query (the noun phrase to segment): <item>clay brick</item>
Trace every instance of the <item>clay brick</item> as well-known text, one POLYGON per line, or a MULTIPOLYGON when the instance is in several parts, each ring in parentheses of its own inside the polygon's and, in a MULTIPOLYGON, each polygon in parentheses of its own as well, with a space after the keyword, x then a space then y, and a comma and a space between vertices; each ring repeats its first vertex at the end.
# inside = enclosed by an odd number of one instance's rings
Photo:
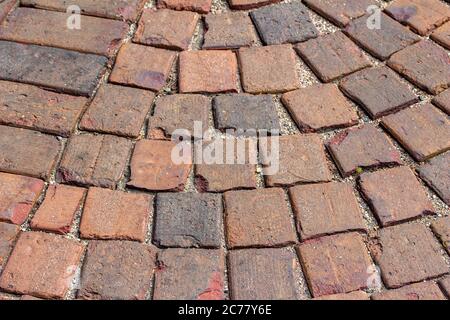
POLYGON ((149 218, 153 214, 152 209, 153 196, 136 193, 129 193, 99 188, 90 188, 85 203, 80 225, 80 233, 81 237, 91 239, 134 240, 144 242, 148 231, 149 218))
POLYGON ((117 57, 115 65, 110 77, 110 81, 114 83, 128 85, 155 91, 160 91, 165 85, 174 62, 176 58, 176 53, 171 51, 134 44, 124 44, 121 48, 117 57))
POLYGON ((280 0, 228 0, 229 4, 231 8, 231 9, 238 10, 246 10, 255 8, 275 3, 282 1, 280 0))
POLYGON ((380 28, 369 28, 368 23, 369 16, 364 16, 352 21, 346 28, 344 31, 349 37, 371 54, 381 60, 386 60, 394 53, 399 51, 421 40, 421 38, 411 31, 382 12, 380 19, 380 28))
POLYGON ((332 138, 327 145, 330 152, 333 157, 342 176, 346 177, 356 173, 361 173, 363 169, 374 168, 398 164, 402 164, 400 154, 386 135, 380 130, 376 128, 374 124, 366 124, 361 127, 347 130, 332 138))
POLYGON ((450 299, 450 276, 447 276, 447 277, 439 281, 439 284, 442 289, 443 293, 450 299))
POLYGON ((284 192, 281 188, 272 188, 270 189, 249 190, 241 191, 229 191, 224 194, 224 200, 226 216, 226 229, 228 246, 233 248, 255 246, 278 246, 287 245, 293 243, 297 240, 284 192))
POLYGON ((18 4, 18 0, 5 0, 0 3, 0 22, 2 22, 2 21, 13 8, 18 4))
POLYGON ((419 223, 411 223, 380 229, 378 237, 372 247, 372 251, 375 259, 381 270, 383 281, 387 288, 397 288, 412 283, 440 276, 449 272, 449 268, 441 254, 441 246, 433 236, 432 232, 424 225, 419 223))
POLYGON ((206 31, 204 38, 203 49, 236 49, 242 47, 248 47, 256 45, 259 41, 251 20, 247 13, 239 12, 228 12, 221 14, 210 14, 205 17, 206 31))
POLYGON ((306 135, 293 135, 283 136, 279 138, 279 154, 274 149, 272 145, 273 141, 278 138, 263 138, 259 140, 259 151, 263 167, 263 173, 265 176, 266 185, 271 186, 291 186, 298 183, 314 183, 331 181, 332 177, 328 165, 323 144, 319 136, 314 134, 306 135), (276 160, 279 155, 279 165, 277 172, 273 170, 277 167, 276 160))
POLYGON ((424 282, 406 286, 398 289, 390 290, 379 293, 375 293, 372 297, 373 300, 447 300, 443 294, 436 283, 430 282, 424 282))
POLYGON ((278 45, 272 46, 253 48, 241 48, 239 51, 239 59, 242 85, 245 92, 258 94, 263 93, 279 93, 294 90, 299 88, 299 82, 296 67, 295 53, 290 45, 278 45))
POLYGON ((370 66, 372 64, 362 51, 349 39, 340 31, 334 33, 321 36, 303 43, 298 44, 294 47, 299 55, 304 59, 318 77, 324 82, 330 82, 339 78, 360 70, 370 66))
POLYGON ((297 186, 289 189, 289 194, 291 199, 293 211, 296 217, 297 227, 300 233, 302 240, 345 231, 366 231, 366 227, 356 198, 353 192, 351 185, 346 183, 333 183, 304 185, 297 186))
MULTIPOLYGON (((131 161, 131 177, 128 186, 155 191, 178 191, 183 190, 192 166, 192 162, 191 153, 183 155, 185 162, 181 163, 174 162, 172 158, 172 153, 174 149, 182 146, 171 141, 141 140, 136 143, 133 155, 131 161)), ((180 153, 183 150, 179 149, 180 153)))
POLYGON ((449 115, 450 115, 450 89, 447 89, 447 90, 441 93, 441 94, 434 98, 432 102, 441 109, 449 115))
POLYGON ((80 122, 80 128, 84 130, 93 131, 131 137, 138 137, 146 116, 156 95, 151 92, 133 88, 119 86, 108 84, 103 84, 99 89, 93 101, 80 122))
POLYGON ((156 249, 152 246, 126 241, 90 241, 88 247, 81 277, 81 286, 77 296, 82 299, 95 300, 144 300, 150 288, 150 284, 152 280, 156 257, 156 249))
POLYGON ((418 169, 421 178, 438 194, 447 205, 450 205, 450 174, 449 170, 450 164, 450 151, 444 154, 431 159, 428 163, 421 165, 418 169))
POLYGON ((224 267, 225 263, 224 254, 219 250, 185 249, 168 249, 162 251, 158 256, 158 268, 155 275, 154 300, 224 300, 224 267))
POLYGON ((313 297, 342 293, 368 288, 368 279, 370 275, 369 271, 372 267, 372 262, 368 253, 362 237, 357 233, 345 233, 311 240, 298 246, 298 252, 309 287, 313 297))
POLYGON ((60 236, 37 232, 26 232, 21 234, 5 267, 0 279, 0 288, 8 292, 31 295, 42 298, 55 298, 60 299, 64 297, 67 293, 74 277, 84 251, 84 245, 75 241, 66 239, 60 236))
POLYGON ((197 247, 216 248, 220 247, 222 222, 222 199, 221 195, 212 194, 184 193, 161 193, 157 195, 154 240, 155 244, 164 247, 197 247))
POLYGON ((362 291, 356 291, 342 294, 338 294, 323 296, 316 298, 312 299, 315 300, 338 300, 336 301, 342 300, 346 301, 357 300, 370 300, 369 296, 366 292, 362 291))
POLYGON ((74 129, 77 121, 82 112, 87 99, 83 97, 75 97, 51 92, 29 85, 4 81, 0 81, 0 123, 2 124, 20 127, 37 130, 42 132, 55 134, 66 137, 69 136, 74 129))
POLYGON ((434 31, 431 36, 431 38, 446 48, 450 50, 450 21, 434 31))
POLYGON ((353 19, 360 17, 366 14, 366 11, 369 6, 376 4, 376 1, 372 0, 305 0, 304 2, 311 8, 340 27, 344 27, 353 19))
POLYGON ((47 190, 45 198, 33 217, 30 225, 33 230, 45 230, 63 234, 69 233, 76 213, 79 209, 86 190, 81 188, 63 185, 50 185, 47 190))
POLYGON ((82 135, 73 135, 69 141, 57 172, 57 181, 62 182, 73 183, 81 185, 90 185, 114 189, 119 181, 122 177, 131 148, 132 144, 128 139, 107 135, 80 134, 82 135))
POLYGON ((406 48, 392 55, 387 64, 396 71, 421 88, 434 95, 438 94, 446 89, 450 86, 450 58, 445 50, 441 47, 428 40, 424 40, 416 44, 406 48))
POLYGON ((229 253, 229 272, 231 295, 231 299, 236 300, 295 300, 303 298, 297 285, 297 279, 301 276, 301 272, 299 263, 295 253, 289 248, 279 248, 275 249, 258 249, 234 250, 229 253))
POLYGON ((334 84, 320 84, 301 89, 283 94, 282 101, 298 126, 302 132, 313 132, 317 131, 351 126, 358 123, 358 115, 354 108, 352 108, 352 104, 348 101, 334 84))
POLYGON ((0 150, 2 151, 0 155, 0 170, 11 173, 18 174, 29 175, 34 177, 47 179, 56 162, 61 146, 57 138, 49 135, 42 134, 38 132, 12 127, 0 126, 0 150))
POLYGON ((187 50, 190 46, 193 35, 199 19, 199 15, 195 13, 187 11, 176 11, 164 9, 159 10, 149 9, 145 9, 140 20, 138 28, 134 37, 134 41, 143 44, 174 50, 187 50))
POLYGON ((13 248, 14 243, 20 231, 19 226, 11 224, 0 222, 0 270, 6 262, 8 257, 10 253, 13 248))
POLYGON ((205 14, 209 12, 212 4, 212 0, 158 0, 157 5, 158 8, 169 8, 175 10, 186 10, 193 11, 205 14))
POLYGON ((395 0, 384 10, 395 19, 402 23, 407 25, 418 33, 423 36, 442 24, 449 20, 450 14, 450 8, 445 4, 438 0, 395 0))
POLYGON ((358 72, 348 76, 341 81, 340 86, 344 93, 366 110, 372 118, 377 118, 392 113, 409 106, 419 101, 418 97, 414 93, 407 84, 401 81, 399 76, 388 67, 384 67, 369 68, 358 72))
POLYGON ((80 30, 67 28, 68 20, 68 15, 64 13, 28 8, 17 8, 8 16, 0 29, 0 39, 46 46, 56 47, 71 50, 108 56, 112 56, 117 50, 128 31, 128 24, 124 22, 85 16, 82 20, 82 26, 80 30))
POLYGON ((319 33, 312 21, 307 9, 302 3, 287 3, 273 6, 264 7, 251 12, 250 15, 255 24, 259 34, 266 45, 271 45, 287 43, 296 43, 305 41, 309 39, 317 37, 319 33))
POLYGON ((438 219, 431 224, 432 229, 437 236, 438 236, 446 250, 450 255, 450 218, 449 216, 438 219))
POLYGON ((231 51, 220 51, 212 50, 210 51, 187 51, 180 53, 180 60, 179 89, 181 93, 210 93, 233 92, 237 92, 237 60, 235 54, 231 51))
POLYGON ((382 124, 406 150, 410 153, 412 157, 418 161, 424 161, 433 157, 450 149, 450 138, 449 121, 448 117, 439 110, 430 104, 416 106, 386 117, 382 119, 382 124))

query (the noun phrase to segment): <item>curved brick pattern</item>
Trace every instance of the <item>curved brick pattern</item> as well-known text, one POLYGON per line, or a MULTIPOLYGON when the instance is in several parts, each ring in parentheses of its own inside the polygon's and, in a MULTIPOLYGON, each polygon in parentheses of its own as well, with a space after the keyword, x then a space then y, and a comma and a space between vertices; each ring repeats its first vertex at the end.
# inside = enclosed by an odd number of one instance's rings
POLYGON ((153 270, 155 266, 156 253, 156 249, 152 246, 126 241, 90 241, 89 243, 81 277, 81 286, 77 296, 82 299, 93 300, 144 300, 147 296, 153 276, 153 270))
POLYGON ((171 141, 141 140, 136 143, 133 155, 131 161, 131 177, 128 186, 155 191, 179 191, 183 190, 192 166, 191 149, 189 146, 187 155, 182 146, 171 141), (184 162, 180 163, 175 163, 172 158, 172 153, 176 154, 183 153, 184 162), (176 151, 176 149, 178 145, 181 148, 176 151))
POLYGON ((433 222, 431 226, 435 234, 439 237, 442 242, 443 245, 449 254, 450 254, 450 217, 446 216, 448 217, 441 218, 433 222))
POLYGON ((450 16, 450 8, 439 0, 396 0, 384 10, 395 19, 409 26, 414 30, 421 35, 425 35, 448 20, 450 16))
POLYGON ((283 94, 282 101, 299 128, 304 132, 312 132, 329 129, 352 126, 358 123, 358 114, 352 107, 351 103, 345 98, 335 84, 320 84, 301 89, 283 94))
POLYGON ((450 22, 448 22, 436 30, 432 33, 431 38, 446 48, 450 50, 450 22))
POLYGON ((81 134, 72 136, 69 141, 57 172, 57 180, 61 182, 66 182, 84 185, 90 185, 110 188, 114 189, 119 181, 122 177, 131 148, 131 141, 124 138, 106 135, 81 134))
POLYGON ((296 45, 295 48, 298 53, 307 63, 321 80, 325 82, 330 82, 344 76, 365 68, 371 66, 371 63, 362 51, 349 39, 341 32, 339 31, 334 33, 322 36, 296 45))
POLYGON ((448 298, 450 299, 450 276, 447 276, 447 277, 439 281, 439 284, 442 289, 442 290, 447 297, 448 298))
POLYGON ((449 268, 441 254, 441 247, 430 231, 425 225, 418 223, 412 223, 381 229, 379 235, 372 247, 372 251, 376 261, 380 267, 383 281, 388 288, 397 288, 412 283, 440 276, 449 272, 449 268))
POLYGON ((407 109, 395 114, 388 116, 381 121, 383 125, 417 161, 424 161, 433 157, 450 149, 450 138, 449 121, 448 117, 439 110, 430 104, 425 104, 407 109))
POLYGON ((55 93, 29 85, 4 81, 0 81, 0 123, 3 124, 37 130, 43 132, 55 134, 66 137, 69 136, 74 129, 77 121, 82 112, 87 101, 85 97, 76 97, 55 93))
POLYGON ((359 128, 350 129, 339 134, 330 140, 327 146, 331 153, 342 175, 346 177, 355 173, 361 173, 364 169, 381 167, 390 165, 401 164, 400 154, 388 138, 382 131, 378 129, 372 124, 366 124, 359 128))
POLYGON ((158 266, 155 276, 155 283, 153 299, 158 300, 224 300, 224 269, 225 263, 224 254, 219 250, 183 249, 168 249, 162 251, 158 256, 158 266))
POLYGON ((251 48, 241 48, 238 52, 242 84, 244 91, 257 94, 262 93, 279 93, 294 90, 299 88, 299 82, 296 67, 295 53, 290 45, 278 45, 274 46, 251 48))
POLYGON ((171 193, 159 194, 157 195, 154 240, 158 246, 167 247, 199 247, 216 248, 220 247, 220 241, 222 233, 222 195, 210 194, 184 193, 175 194, 171 193))
POLYGON ((25 232, 20 235, 16 245, 4 269, 0 279, 0 288, 8 292, 31 295, 42 298, 63 298, 68 293, 71 283, 80 264, 80 260, 84 251, 84 245, 75 241, 66 239, 59 236, 44 233, 34 232, 25 232))
POLYGON ((317 297, 319 298, 315 298, 312 300, 338 300, 336 301, 342 300, 346 301, 357 300, 370 300, 369 296, 366 292, 362 291, 354 291, 354 292, 342 294, 337 294, 325 296, 317 297))
POLYGON ((372 118, 377 118, 397 111, 413 104, 420 100, 409 87, 407 84, 401 81, 399 76, 388 67, 382 67, 370 68, 360 71, 345 78, 341 81, 340 86, 344 93, 361 106, 369 113, 372 118))
POLYGON ((314 297, 348 292, 367 288, 369 283, 368 279, 372 268, 372 263, 361 235, 354 233, 347 233, 325 237, 303 243, 298 247, 298 251, 305 275, 311 292, 314 297))
POLYGON ((345 231, 366 231, 366 227, 356 198, 350 184, 332 182, 334 183, 305 185, 297 186, 289 189, 290 196, 294 213, 296 217, 297 227, 300 233, 302 240, 345 231))
POLYGON ((424 164, 418 168, 419 173, 421 178, 442 198, 447 205, 450 205, 450 174, 449 170, 450 164, 450 152, 448 152, 432 159, 428 163, 424 164))
POLYGON ((124 87, 108 84, 103 84, 99 89, 93 101, 80 122, 80 128, 84 130, 93 131, 131 137, 138 137, 144 122, 146 116, 156 95, 151 92, 133 88, 124 87))
POLYGON ((30 225, 33 230, 43 230, 63 234, 69 233, 76 213, 79 209, 86 191, 86 189, 63 185, 50 185, 47 190, 45 198, 33 217, 30 225))
POLYGON ((278 249, 257 249, 237 250, 229 252, 229 272, 231 295, 232 300, 295 300, 303 298, 297 283, 297 279, 301 274, 301 272, 298 260, 294 252, 288 248, 282 248, 278 249))
POLYGON ((432 282, 424 282, 406 286, 398 289, 390 290, 379 293, 372 295, 372 300, 446 300, 438 285, 432 282))
POLYGON ((8 257, 10 253, 13 248, 14 243, 20 231, 19 226, 14 225, 6 223, 0 222, 0 270, 6 262, 8 257))
POLYGON ((226 217, 226 229, 228 246, 233 248, 255 246, 279 246, 294 243, 297 239, 286 200, 284 191, 279 188, 266 189, 245 191, 229 191, 224 194, 224 201, 226 217))
POLYGON ((80 225, 80 234, 82 238, 95 239, 134 240, 144 242, 147 236, 149 219, 153 212, 152 206, 153 196, 136 193, 128 193, 98 188, 90 188, 85 203, 80 225))
POLYGON ((289 43, 298 43, 318 36, 319 32, 313 24, 307 9, 302 3, 286 3, 262 8, 251 12, 250 14, 262 39, 265 44, 270 45, 289 43))
POLYGON ((191 42, 199 18, 198 14, 186 11, 176 11, 163 9, 156 11, 152 9, 146 9, 141 17, 138 28, 134 37, 134 41, 143 44, 175 50, 187 50, 191 42))
POLYGON ((401 74, 413 83, 432 94, 438 94, 446 89, 450 86, 450 58, 445 50, 441 47, 428 40, 424 40, 420 42, 394 54, 387 63, 392 68, 401 74))
POLYGON ((241 10, 246 10, 256 8, 267 5, 275 3, 282 1, 283 0, 228 0, 229 4, 232 9, 241 10))
POLYGON ((450 89, 447 89, 447 90, 441 93, 441 94, 434 98, 432 102, 441 109, 449 115, 450 115, 450 89))
POLYGON ((212 0, 157 0, 157 8, 169 8, 175 10, 185 10, 194 11, 205 14, 209 12, 212 4, 212 0))
POLYGON ((5 0, 0 3, 0 22, 2 22, 2 21, 12 9, 13 8, 17 5, 18 5, 18 0, 5 0))

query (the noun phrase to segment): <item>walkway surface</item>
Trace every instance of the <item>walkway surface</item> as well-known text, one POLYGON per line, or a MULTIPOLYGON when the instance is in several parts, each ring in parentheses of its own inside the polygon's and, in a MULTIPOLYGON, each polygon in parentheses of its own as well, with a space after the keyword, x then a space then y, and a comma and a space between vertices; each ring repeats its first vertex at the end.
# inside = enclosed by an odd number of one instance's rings
POLYGON ((450 4, 440 0, 228 0, 0 0, 0 299, 447 299, 450 293, 450 125, 450 4))

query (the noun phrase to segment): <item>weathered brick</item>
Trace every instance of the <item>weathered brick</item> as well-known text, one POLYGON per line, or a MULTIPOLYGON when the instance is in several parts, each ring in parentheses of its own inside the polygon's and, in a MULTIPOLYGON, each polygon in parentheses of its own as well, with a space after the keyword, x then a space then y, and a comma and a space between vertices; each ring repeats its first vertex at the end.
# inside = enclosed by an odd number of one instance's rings
POLYGON ((80 123, 80 129, 131 137, 135 137, 139 136, 142 125, 155 97, 153 93, 148 91, 132 88, 119 86, 108 84, 103 84, 99 89, 93 101, 84 115, 80 123))
POLYGON ((377 118, 392 113, 409 106, 419 101, 418 97, 414 93, 407 84, 401 81, 399 76, 388 67, 384 67, 369 68, 358 72, 348 76, 341 81, 340 86, 344 93, 361 106, 369 113, 372 118, 377 118))
POLYGON ((2 21, 13 8, 18 4, 18 0, 5 0, 0 3, 0 22, 2 22, 2 21))
POLYGON ((229 4, 231 8, 231 9, 238 10, 246 10, 256 8, 267 5, 275 3, 282 1, 283 0, 228 0, 229 4))
POLYGON ((411 223, 380 229, 378 237, 372 246, 372 251, 375 259, 380 268, 383 281, 387 288, 397 288, 412 283, 440 276, 449 272, 449 268, 441 254, 441 247, 430 231, 425 225, 418 223, 411 223))
POLYGON ((99 299, 104 300, 144 300, 147 296, 153 276, 153 271, 155 267, 156 249, 152 246, 126 241, 90 241, 88 247, 81 277, 81 286, 78 292, 78 297, 84 299, 95 300, 99 299))
POLYGON ((208 93, 237 92, 237 60, 235 54, 231 51, 220 51, 212 50, 210 51, 187 51, 180 53, 180 60, 179 89, 181 93, 199 93, 203 92, 208 93))
POLYGON ((74 277, 84 251, 84 245, 75 241, 63 238, 64 237, 38 232, 25 232, 20 235, 18 240, 4 269, 0 279, 0 288, 8 292, 30 295, 43 298, 63 298, 67 293, 74 277))
POLYGON ((299 88, 299 82, 296 67, 295 53, 290 45, 278 45, 274 46, 270 46, 254 48, 241 48, 239 51, 239 59, 242 85, 245 91, 249 93, 277 93, 289 91, 299 88))
POLYGON ((185 163, 177 163, 173 161, 172 156, 173 151, 177 153, 174 149, 182 146, 171 141, 141 140, 136 143, 133 155, 131 161, 131 177, 128 185, 133 187, 155 191, 183 190, 192 166, 192 162, 191 153, 184 155, 185 163))
POLYGON ((0 222, 0 270, 6 262, 8 257, 10 253, 13 248, 14 243, 20 231, 19 226, 11 224, 0 222))
POLYGON ((258 38, 251 20, 247 13, 239 12, 228 12, 221 14, 210 14, 205 17, 206 31, 204 38, 203 49, 236 49, 242 47, 247 47, 256 45, 258 41, 258 38))
POLYGON ((369 284, 368 278, 372 275, 368 272, 372 267, 372 262, 368 253, 362 237, 357 233, 345 233, 311 240, 298 246, 298 251, 299 255, 311 293, 315 297, 348 292, 367 288, 369 284))
POLYGON ((193 11, 206 14, 211 10, 212 0, 158 0, 157 5, 158 8, 169 8, 175 10, 186 10, 193 11))
POLYGON ((50 185, 47 190, 45 198, 31 221, 30 225, 33 230, 44 230, 64 234, 69 233, 76 213, 79 209, 86 190, 81 188, 63 185, 50 185))
POLYGON ((175 50, 186 50, 189 48, 199 17, 197 13, 186 11, 178 11, 163 9, 159 10, 149 9, 145 9, 140 20, 138 28, 134 37, 134 41, 143 44, 175 50))
POLYGON ((61 145, 57 138, 49 135, 45 135, 38 132, 17 128, 4 126, 0 126, 0 150, 2 151, 0 155, 0 170, 11 173, 29 175, 34 177, 46 179, 49 175, 55 164, 59 153, 61 145))
POLYGON ((149 218, 153 214, 152 209, 153 196, 136 193, 129 193, 99 188, 90 188, 85 202, 80 225, 80 233, 81 237, 91 239, 134 240, 144 242, 148 231, 149 218))
POLYGON ((392 55, 387 64, 396 71, 421 88, 432 94, 438 94, 446 89, 450 86, 450 58, 445 50, 441 47, 428 40, 423 40, 392 55))
POLYGON ((332 138, 327 145, 333 157, 342 176, 346 177, 356 173, 361 173, 363 169, 374 168, 398 164, 402 164, 400 154, 386 135, 372 124, 366 124, 361 127, 347 130, 332 138))
POLYGON ((425 104, 406 109, 382 119, 382 124, 406 150, 410 153, 412 157, 418 161, 424 161, 450 149, 450 138, 449 121, 448 117, 439 110, 430 104, 425 104))
POLYGON ((158 268, 155 274, 155 283, 153 299, 158 300, 224 300, 224 269, 225 261, 223 252, 219 250, 187 249, 167 249, 158 254, 158 268))
POLYGON ((450 217, 448 216, 439 219, 433 222, 431 226, 434 232, 440 239, 443 245, 449 254, 450 254, 450 217))
POLYGON ((320 184, 302 185, 291 188, 289 190, 293 210, 296 217, 297 227, 300 233, 302 240, 345 231, 366 231, 366 227, 356 198, 350 184, 331 182, 333 183, 320 184))
POLYGON ((303 297, 297 284, 297 279, 301 276, 301 272, 299 263, 295 253, 289 248, 257 249, 234 250, 229 253, 229 270, 231 297, 234 300, 296 300, 303 297))
POLYGON ((117 57, 116 62, 110 77, 110 82, 121 84, 157 91, 161 90, 165 85, 174 62, 176 58, 176 53, 171 51, 134 44, 124 44, 121 48, 117 57))
POLYGON ((302 132, 312 132, 329 129, 352 126, 358 123, 358 114, 349 102, 334 84, 320 84, 301 89, 283 94, 282 101, 298 126, 302 132))
POLYGON ((450 8, 445 4, 438 0, 395 0, 384 10, 395 19, 402 23, 407 25, 421 35, 425 35, 448 20, 450 16, 450 8))
POLYGON ((229 191, 224 194, 224 200, 226 216, 226 229, 228 245, 233 248, 255 246, 279 246, 293 243, 297 240, 284 192, 281 188, 237 191, 229 191))
POLYGON ((214 194, 182 193, 161 193, 157 195, 154 240, 158 246, 167 247, 197 247, 216 248, 220 247, 222 222, 222 199, 221 195, 214 194))
POLYGON ((346 301, 355 300, 370 300, 369 296, 366 292, 362 291, 353 291, 353 292, 341 294, 338 294, 323 296, 316 298, 312 299, 315 300, 342 300, 346 301))
POLYGON ((441 109, 449 115, 450 115, 450 89, 447 89, 447 90, 441 93, 441 94, 434 98, 432 102, 441 109))
POLYGON ((448 298, 450 299, 450 276, 447 276, 447 277, 439 281, 439 284, 442 289, 442 290, 447 297, 448 298))
POLYGON ((446 48, 450 50, 450 21, 434 31, 431 36, 431 38, 446 48))
POLYGON ((421 165, 418 169, 421 178, 438 194, 447 205, 450 205, 450 171, 448 170, 450 167, 450 151, 444 154, 431 159, 428 163, 421 165))
POLYGON ((73 94, 89 96, 94 90, 103 72, 107 61, 106 57, 96 55, 80 53, 57 48, 45 47, 41 46, 16 43, 5 41, 0 41, 0 79, 7 80, 37 85, 73 94))
POLYGON ((385 291, 380 293, 375 293, 372 297, 373 300, 447 300, 443 294, 436 283, 432 282, 423 282, 406 286, 398 289, 390 290, 385 291))
POLYGON ((73 183, 81 185, 90 185, 110 188, 114 189, 121 178, 125 169, 126 163, 130 153, 132 143, 128 139, 107 135, 80 134, 72 136, 69 141, 57 172, 57 181, 62 182, 73 183))
POLYGON ((43 132, 57 134, 61 136, 69 136, 74 129, 77 121, 82 112, 87 101, 85 97, 75 97, 51 92, 34 86, 23 84, 4 81, 0 81, 0 123, 3 124, 32 129, 43 132))

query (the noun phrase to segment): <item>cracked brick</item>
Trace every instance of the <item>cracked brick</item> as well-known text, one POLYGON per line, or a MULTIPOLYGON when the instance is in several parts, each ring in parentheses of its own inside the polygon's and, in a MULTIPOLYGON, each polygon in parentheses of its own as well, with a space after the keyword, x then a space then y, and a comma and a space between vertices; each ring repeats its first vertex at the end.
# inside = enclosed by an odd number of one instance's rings
POLYGON ((420 176, 441 198, 447 205, 450 205, 450 173, 448 169, 450 166, 450 151, 444 154, 431 159, 431 160, 424 164, 419 167, 418 170, 420 176))

